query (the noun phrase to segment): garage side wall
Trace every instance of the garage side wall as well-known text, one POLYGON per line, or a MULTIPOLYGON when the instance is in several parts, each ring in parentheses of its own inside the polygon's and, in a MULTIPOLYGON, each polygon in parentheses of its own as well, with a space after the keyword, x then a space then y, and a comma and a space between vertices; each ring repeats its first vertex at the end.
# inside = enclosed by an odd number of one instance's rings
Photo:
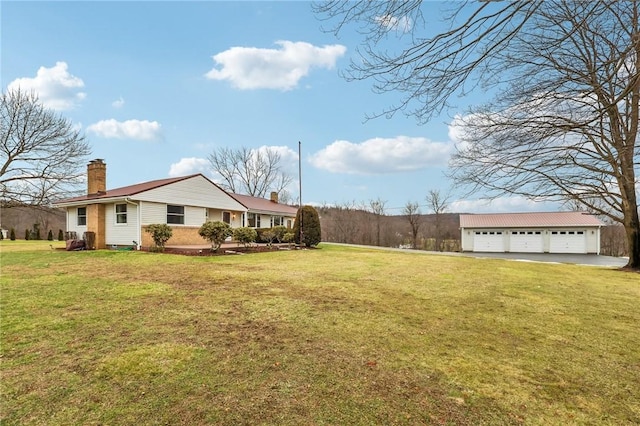
POLYGON ((461 228, 461 250, 469 252, 518 252, 559 253, 566 252, 596 254, 600 254, 600 228, 595 227, 585 228, 574 228, 536 228, 516 229, 478 228, 461 228), (552 239, 562 238, 564 234, 569 238, 578 237, 578 232, 582 241, 575 250, 561 248, 552 242, 552 239), (535 244, 527 243, 527 238, 536 239, 535 244))
POLYGON ((600 254, 600 228, 588 228, 587 231, 587 253, 600 254))

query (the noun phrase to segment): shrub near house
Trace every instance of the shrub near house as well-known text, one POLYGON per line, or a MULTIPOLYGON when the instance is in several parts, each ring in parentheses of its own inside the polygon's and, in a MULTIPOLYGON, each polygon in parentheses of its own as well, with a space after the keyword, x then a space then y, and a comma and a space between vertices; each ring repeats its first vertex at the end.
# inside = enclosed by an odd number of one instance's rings
POLYGON ((242 244, 246 247, 257 240, 257 232, 255 229, 247 227, 240 227, 242 228, 237 228, 233 230, 233 237, 235 241, 242 244))
POLYGON ((221 221, 210 221, 203 224, 198 231, 199 235, 211 243, 211 251, 217 251, 227 238, 233 235, 233 231, 230 225, 221 221))
POLYGON ((154 242, 156 251, 163 251, 166 243, 172 236, 172 229, 166 224, 151 224, 146 227, 145 231, 151 235, 154 242))
POLYGON ((319 216, 317 211, 314 207, 306 205, 298 209, 294 226, 295 244, 303 244, 307 247, 315 246, 321 242, 321 230, 319 216))

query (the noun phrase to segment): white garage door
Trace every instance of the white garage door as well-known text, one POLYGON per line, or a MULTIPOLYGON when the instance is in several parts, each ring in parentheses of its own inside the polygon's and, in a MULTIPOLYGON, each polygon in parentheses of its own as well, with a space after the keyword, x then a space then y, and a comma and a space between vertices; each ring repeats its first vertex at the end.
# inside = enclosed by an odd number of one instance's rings
POLYGON ((543 252, 543 238, 542 231, 524 230, 522 231, 512 231, 510 235, 510 252, 519 253, 539 253, 543 252))
POLYGON ((586 253, 586 235, 585 231, 565 230, 558 230, 556 231, 551 231, 550 240, 550 253, 586 253))
POLYGON ((505 250, 504 246, 503 231, 475 231, 473 243, 473 251, 478 252, 504 252, 505 250))

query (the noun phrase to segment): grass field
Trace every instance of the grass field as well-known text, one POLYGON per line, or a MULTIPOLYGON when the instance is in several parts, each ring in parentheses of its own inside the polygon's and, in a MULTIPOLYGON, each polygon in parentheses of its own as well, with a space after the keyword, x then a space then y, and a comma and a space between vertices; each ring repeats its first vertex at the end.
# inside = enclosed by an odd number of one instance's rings
POLYGON ((199 257, 116 251, 68 252, 50 249, 49 242, 0 241, 1 425, 275 425, 444 425, 552 424, 623 425, 640 424, 640 275, 611 269, 392 252, 321 245, 319 250, 285 251, 237 256, 199 257))

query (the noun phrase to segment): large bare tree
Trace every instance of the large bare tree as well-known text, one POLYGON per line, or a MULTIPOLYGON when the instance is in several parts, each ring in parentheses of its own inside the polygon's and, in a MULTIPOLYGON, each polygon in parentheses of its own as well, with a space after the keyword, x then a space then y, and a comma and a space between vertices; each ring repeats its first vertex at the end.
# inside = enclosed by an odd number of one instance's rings
POLYGON ((494 101, 479 105, 453 120, 460 129, 461 138, 452 161, 451 177, 472 191, 479 189, 489 190, 490 195, 518 194, 532 199, 575 200, 588 209, 624 225, 630 255, 628 268, 640 268, 640 222, 638 216, 638 179, 636 175, 640 156, 638 129, 640 102, 640 2, 608 0, 593 1, 536 0, 532 1, 454 3, 446 18, 450 24, 448 30, 431 37, 420 37, 425 21, 424 6, 421 1, 378 2, 360 1, 335 1, 316 4, 314 9, 323 17, 335 21, 334 31, 354 21, 360 22, 365 38, 360 54, 347 73, 348 79, 374 79, 374 89, 381 92, 403 92, 401 102, 380 113, 388 115, 400 112, 415 116, 420 122, 425 122, 450 107, 454 97, 478 89, 495 94, 494 101), (388 36, 405 35, 407 42, 396 52, 376 47, 388 36))
POLYGON ((84 138, 69 120, 44 107, 35 94, 15 89, 2 94, 0 101, 0 200, 5 205, 23 205, 42 206, 61 198, 67 197, 79 191, 84 181, 84 158, 90 153, 90 149, 84 138))
POLYGON ((258 150, 245 147, 231 148, 222 147, 217 149, 208 156, 212 169, 223 178, 222 186, 233 193, 244 194, 257 197, 265 197, 267 193, 273 191, 281 195, 292 181, 292 177, 283 171, 280 154, 277 150, 270 148, 258 150))

